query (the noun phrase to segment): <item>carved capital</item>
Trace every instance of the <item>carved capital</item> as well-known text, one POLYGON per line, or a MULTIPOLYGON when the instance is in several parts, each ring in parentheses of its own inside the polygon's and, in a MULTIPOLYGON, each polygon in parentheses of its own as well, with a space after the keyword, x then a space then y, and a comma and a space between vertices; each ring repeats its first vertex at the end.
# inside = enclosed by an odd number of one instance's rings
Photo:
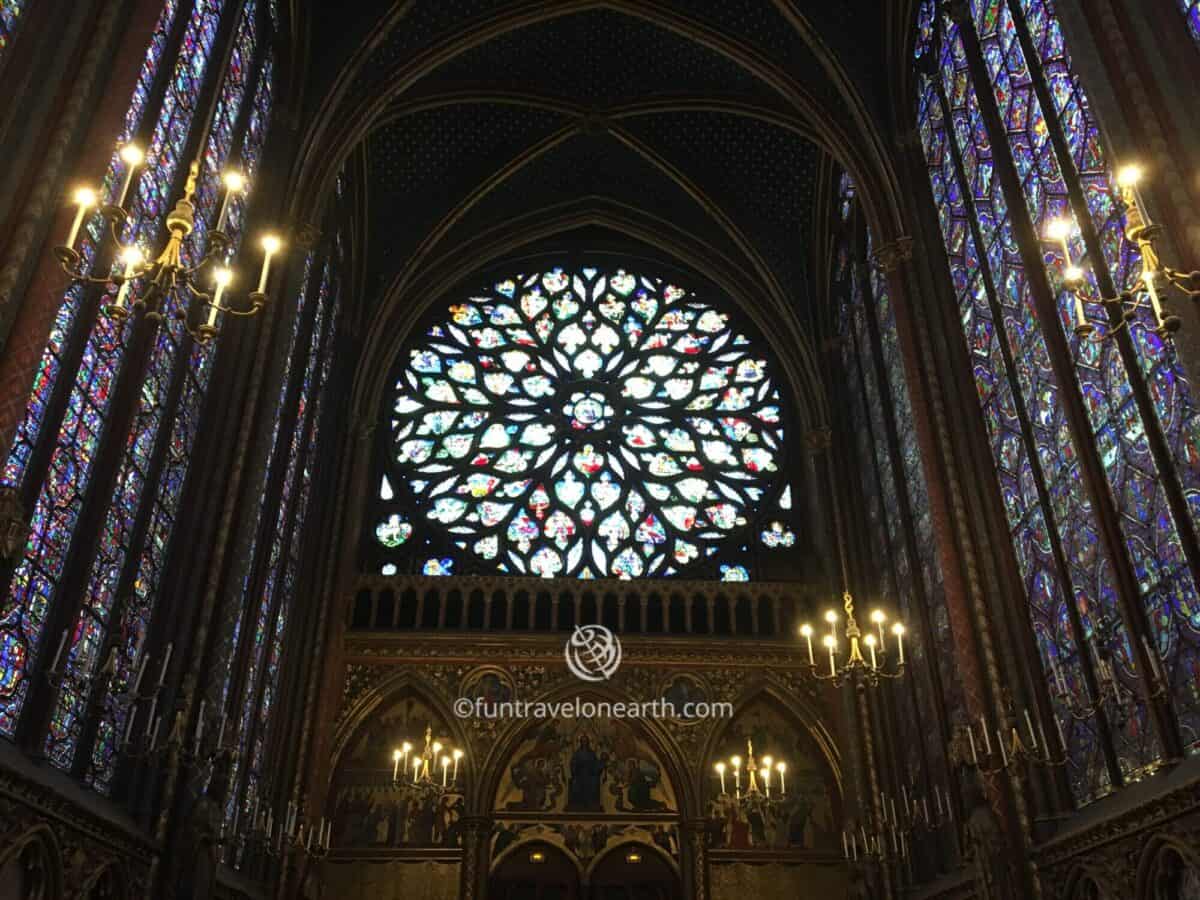
POLYGON ((295 239, 296 244, 302 249, 307 252, 315 248, 321 236, 321 231, 319 227, 311 223, 307 223, 299 227, 296 232, 295 239))
POLYGON ((824 452, 830 449, 832 442, 832 429, 827 426, 823 427, 812 429, 805 434, 805 443, 809 452, 815 454, 824 452))
POLYGON ((902 264, 911 261, 913 253, 913 239, 907 236, 898 238, 892 242, 881 246, 875 249, 873 258, 885 273, 890 273, 897 270, 902 264))

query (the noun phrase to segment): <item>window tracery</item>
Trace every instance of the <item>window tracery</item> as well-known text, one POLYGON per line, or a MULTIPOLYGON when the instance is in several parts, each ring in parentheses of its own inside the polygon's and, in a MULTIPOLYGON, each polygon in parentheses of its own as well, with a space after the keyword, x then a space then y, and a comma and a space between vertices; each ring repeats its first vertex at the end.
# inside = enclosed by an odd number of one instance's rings
POLYGON ((783 459, 783 402, 764 358, 727 314, 676 284, 618 269, 555 267, 496 280, 487 291, 451 306, 410 348, 400 366, 388 412, 391 430, 387 464, 378 483, 379 512, 367 533, 384 565, 395 566, 398 549, 418 554, 423 574, 451 574, 458 554, 429 556, 423 533, 444 535, 446 549, 507 572, 543 576, 638 578, 672 575, 712 560, 727 581, 750 578, 745 561, 729 557, 729 550, 748 559, 755 538, 765 547, 793 547, 796 537, 785 521, 791 500, 780 475, 783 459), (754 528, 759 510, 774 514, 754 528))

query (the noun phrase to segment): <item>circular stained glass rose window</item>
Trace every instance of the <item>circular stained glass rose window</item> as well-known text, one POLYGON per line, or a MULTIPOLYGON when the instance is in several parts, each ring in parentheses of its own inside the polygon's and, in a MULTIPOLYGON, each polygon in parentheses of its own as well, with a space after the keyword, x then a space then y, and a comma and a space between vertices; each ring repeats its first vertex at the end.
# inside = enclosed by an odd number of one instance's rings
POLYGON ((500 281, 488 293, 456 303, 407 350, 391 402, 391 469, 413 494, 418 516, 445 532, 451 543, 508 572, 543 576, 634 577, 668 575, 715 554, 756 515, 764 500, 776 500, 782 441, 780 398, 764 359, 721 309, 677 285, 623 271, 553 269, 500 281))

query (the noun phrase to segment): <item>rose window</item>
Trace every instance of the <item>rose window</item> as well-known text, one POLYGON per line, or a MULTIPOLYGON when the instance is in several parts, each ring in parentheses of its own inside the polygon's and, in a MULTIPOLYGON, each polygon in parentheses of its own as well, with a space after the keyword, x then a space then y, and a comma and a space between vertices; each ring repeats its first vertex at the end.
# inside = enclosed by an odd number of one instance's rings
MULTIPOLYGON (((454 304, 405 354, 390 405, 391 432, 388 497, 397 484, 410 493, 415 514, 457 547, 508 572, 543 576, 632 577, 669 575, 719 552, 722 544, 744 533, 764 504, 780 502, 781 402, 765 361, 724 312, 682 288, 657 279, 587 268, 574 272, 557 269, 500 281, 487 293, 454 304)), ((391 519, 380 524, 382 541, 407 540, 411 532, 391 519)))

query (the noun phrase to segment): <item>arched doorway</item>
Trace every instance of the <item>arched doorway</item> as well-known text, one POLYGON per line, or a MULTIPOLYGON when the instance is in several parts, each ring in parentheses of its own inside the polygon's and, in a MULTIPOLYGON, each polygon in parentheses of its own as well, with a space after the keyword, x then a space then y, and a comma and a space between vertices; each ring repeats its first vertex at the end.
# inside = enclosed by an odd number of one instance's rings
POLYGON ((682 900, 682 889, 678 872, 657 849, 638 843, 627 843, 614 848, 597 860, 589 875, 589 900, 682 900))
POLYGON ((558 848, 544 842, 528 842, 513 848, 498 864, 491 875, 488 892, 489 900, 583 900, 580 884, 580 874, 576 863, 558 848))

